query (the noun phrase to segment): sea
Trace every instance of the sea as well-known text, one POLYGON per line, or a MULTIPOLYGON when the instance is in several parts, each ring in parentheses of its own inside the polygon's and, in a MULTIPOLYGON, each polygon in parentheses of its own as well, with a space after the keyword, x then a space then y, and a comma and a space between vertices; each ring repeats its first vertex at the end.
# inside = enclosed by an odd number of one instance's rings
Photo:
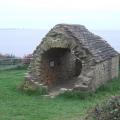
MULTIPOLYGON (((0 29, 0 53, 5 54, 10 54, 14 55, 18 57, 22 57, 28 54, 34 53, 33 52, 35 49, 37 45, 39 45, 42 39, 47 33, 50 30, 33 29, 0 29)), ((120 30, 89 30, 95 34, 100 36, 110 44, 116 51, 120 52, 120 30)))

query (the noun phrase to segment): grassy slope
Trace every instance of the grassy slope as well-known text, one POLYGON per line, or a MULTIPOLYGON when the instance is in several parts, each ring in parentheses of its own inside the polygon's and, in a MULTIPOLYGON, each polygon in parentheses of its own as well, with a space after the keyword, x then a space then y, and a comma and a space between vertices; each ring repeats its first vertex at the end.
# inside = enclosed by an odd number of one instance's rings
POLYGON ((23 79, 24 74, 25 70, 9 70, 7 71, 0 71, 0 120, 47 120, 80 120, 81 116, 84 116, 87 110, 92 107, 96 105, 98 103, 100 103, 105 100, 109 97, 113 95, 116 95, 120 93, 120 78, 119 80, 115 80, 111 83, 110 83, 105 87, 101 87, 96 93, 91 96, 86 97, 85 101, 77 98, 71 98, 69 99, 64 97, 60 97, 53 99, 42 98, 38 95, 28 95, 23 93, 19 91, 16 87, 20 85, 23 79))

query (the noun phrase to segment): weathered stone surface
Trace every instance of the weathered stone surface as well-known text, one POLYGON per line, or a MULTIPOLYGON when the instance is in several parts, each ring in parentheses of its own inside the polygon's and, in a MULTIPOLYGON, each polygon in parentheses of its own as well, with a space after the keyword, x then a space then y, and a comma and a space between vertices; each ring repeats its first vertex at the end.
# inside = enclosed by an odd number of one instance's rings
POLYGON ((107 81, 112 79, 113 78, 118 77, 118 70, 119 56, 117 52, 105 41, 100 37, 88 31, 84 26, 80 25, 59 24, 54 27, 54 28, 50 30, 46 36, 43 39, 40 45, 39 44, 33 54, 33 58, 29 67, 27 77, 27 81, 31 81, 35 84, 43 86, 48 86, 49 91, 50 90, 54 88, 58 89, 62 88, 76 90, 94 90, 101 85, 106 83, 107 81))

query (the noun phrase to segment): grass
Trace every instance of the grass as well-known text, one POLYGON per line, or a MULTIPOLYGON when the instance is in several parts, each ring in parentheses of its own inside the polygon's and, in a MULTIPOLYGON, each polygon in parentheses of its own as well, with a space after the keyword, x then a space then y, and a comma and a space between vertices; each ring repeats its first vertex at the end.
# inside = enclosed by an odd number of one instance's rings
POLYGON ((70 96, 72 95, 65 97, 67 96, 58 96, 58 97, 54 99, 44 98, 42 97, 38 94, 27 94, 20 91, 17 88, 22 82, 24 78, 24 76, 25 70, 21 70, 23 69, 19 70, 12 70, 0 71, 0 120, 48 120, 80 120, 86 113, 90 108, 95 106, 96 104, 101 103, 107 99, 114 95, 119 95, 120 93, 120 79, 114 80, 106 85, 99 88, 96 92, 91 95, 86 96, 85 99, 81 99, 78 97, 70 96))
POLYGON ((24 69, 28 67, 22 64, 16 64, 14 65, 0 65, 0 71, 5 70, 18 69, 24 69))

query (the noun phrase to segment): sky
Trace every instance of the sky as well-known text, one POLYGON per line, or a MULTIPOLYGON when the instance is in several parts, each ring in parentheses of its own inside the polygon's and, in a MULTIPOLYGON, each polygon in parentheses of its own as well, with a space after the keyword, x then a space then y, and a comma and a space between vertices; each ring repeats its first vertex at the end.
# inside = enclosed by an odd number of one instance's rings
POLYGON ((35 48, 41 40, 44 35, 55 25, 60 23, 77 24, 85 25, 90 31, 96 31, 94 30, 102 31, 100 30, 107 31, 113 31, 116 33, 115 31, 118 31, 117 34, 113 34, 113 32, 98 32, 101 36, 105 38, 116 50, 120 51, 120 18, 120 0, 0 0, 0 53, 11 53, 19 56, 23 56, 23 55, 28 53, 32 53, 35 48))
POLYGON ((120 29, 120 6, 120 0, 0 0, 0 28, 20 28, 24 29, 28 28, 33 29, 49 29, 55 25, 55 24, 62 23, 82 24, 86 26, 90 29, 102 29, 106 30, 111 29, 117 30, 120 29))

